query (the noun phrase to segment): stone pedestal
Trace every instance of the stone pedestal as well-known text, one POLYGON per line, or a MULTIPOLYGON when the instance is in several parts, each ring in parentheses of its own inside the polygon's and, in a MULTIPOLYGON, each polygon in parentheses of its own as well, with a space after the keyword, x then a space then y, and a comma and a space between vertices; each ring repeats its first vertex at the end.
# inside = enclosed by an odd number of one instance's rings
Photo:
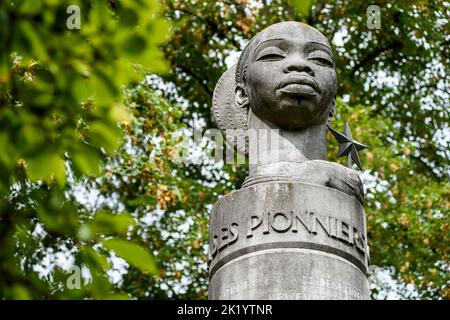
POLYGON ((361 204, 351 197, 337 190, 313 184, 299 183, 262 183, 251 187, 245 188, 231 193, 221 199, 214 205, 210 217, 210 241, 209 262, 210 274, 209 299, 369 299, 369 291, 367 278, 368 256, 366 233, 365 213, 361 204))

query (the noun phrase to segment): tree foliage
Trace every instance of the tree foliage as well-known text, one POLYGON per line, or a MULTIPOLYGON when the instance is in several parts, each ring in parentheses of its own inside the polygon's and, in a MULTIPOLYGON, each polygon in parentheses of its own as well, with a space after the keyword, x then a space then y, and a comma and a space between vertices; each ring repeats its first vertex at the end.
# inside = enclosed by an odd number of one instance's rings
MULTIPOLYGON (((372 263, 391 271, 392 276, 404 284, 410 284, 420 298, 449 298, 449 226, 448 222, 449 200, 448 78, 449 55, 448 50, 448 4, 437 1, 397 1, 393 3, 381 1, 373 3, 381 8, 381 30, 372 30, 367 27, 367 4, 353 1, 317 1, 306 10, 296 2, 278 0, 269 2, 229 1, 206 2, 202 1, 167 1, 163 2, 167 18, 175 22, 172 39, 163 48, 171 69, 163 79, 175 88, 164 95, 169 102, 186 102, 185 123, 195 115, 205 120, 207 129, 214 126, 211 120, 211 97, 216 82, 232 61, 229 56, 241 51, 246 42, 257 32, 278 21, 293 20, 304 21, 320 30, 334 45, 339 84, 338 93, 340 108, 332 126, 342 130, 345 120, 350 120, 357 139, 369 145, 369 151, 362 154, 365 171, 363 176, 366 187, 366 211, 368 218, 368 234, 372 263)), ((246 171, 232 166, 224 166, 224 174, 217 176, 216 183, 230 181, 238 188, 246 171)), ((190 176, 208 180, 205 174, 191 166, 190 176)), ((329 159, 337 161, 334 157, 336 144, 330 141, 329 159)), ((398 294, 404 297, 413 297, 406 291, 398 294)), ((372 296, 377 297, 376 288, 372 296)))
POLYGON ((157 72, 167 70, 158 45, 167 37, 169 24, 158 16, 160 5, 155 1, 51 1, 11 0, 0 3, 2 50, 0 60, 0 222, 0 296, 8 298, 71 298, 89 296, 97 298, 127 297, 126 293, 119 293, 113 289, 106 272, 110 268, 108 258, 113 251, 144 273, 155 273, 157 269, 149 250, 129 241, 127 234, 135 220, 127 213, 114 214, 107 211, 89 212, 81 207, 70 193, 67 179, 79 179, 84 176, 98 175, 101 171, 100 161, 113 152, 121 142, 123 134, 116 123, 129 118, 123 103, 123 86, 141 79, 145 72, 157 72), (92 279, 91 284, 69 291, 65 279, 69 273, 64 269, 47 272, 47 277, 39 276, 39 269, 54 268, 53 264, 45 265, 44 260, 67 254, 80 269, 84 268, 92 279), (69 30, 66 23, 70 17, 67 8, 74 5, 79 9, 81 24, 79 30, 69 30))
MULTIPOLYGON (((348 119, 356 139, 370 147, 362 154, 371 263, 390 271, 395 280, 408 285, 422 298, 449 298, 449 150, 448 127, 449 3, 439 1, 375 1, 381 12, 381 29, 369 29, 367 25, 367 4, 353 1, 245 1, 163 0, 161 8, 153 1, 80 2, 82 25, 80 31, 67 31, 66 24, 68 2, 42 1, 42 8, 31 5, 32 1, 8 1, 0 6, 3 39, 0 72, 0 190, 2 198, 0 202, 0 296, 11 298, 44 298, 113 297, 206 299, 208 276, 206 266, 209 210, 218 197, 239 187, 246 173, 246 166, 215 164, 205 156, 198 162, 186 160, 185 153, 194 148, 209 149, 197 141, 186 147, 194 129, 215 127, 211 119, 211 98, 216 82, 251 37, 270 24, 288 20, 304 21, 317 28, 333 43, 338 75, 338 113, 332 124, 339 131, 348 119), (64 254, 89 270, 92 281, 78 290, 69 290, 65 285, 68 271, 56 268, 42 278, 46 259, 64 254), (157 16, 159 9, 172 26, 170 38, 162 44, 168 25, 157 16), (121 282, 111 282, 111 272, 120 272, 121 282), (125 268, 116 267, 117 256, 128 262, 125 268), (164 71, 162 78, 153 76, 144 78, 144 74, 164 71), (90 196, 89 201, 79 202, 80 194, 90 196)), ((334 162, 337 146, 330 137, 328 159, 334 162)), ((407 299, 411 291, 397 293, 407 299)), ((373 297, 378 298, 379 288, 374 288, 373 297)))

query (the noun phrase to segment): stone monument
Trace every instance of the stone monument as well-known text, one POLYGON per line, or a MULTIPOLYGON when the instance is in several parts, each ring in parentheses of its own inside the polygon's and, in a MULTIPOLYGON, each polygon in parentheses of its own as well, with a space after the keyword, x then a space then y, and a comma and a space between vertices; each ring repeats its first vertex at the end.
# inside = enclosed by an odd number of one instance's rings
POLYGON ((214 206, 210 214, 209 273, 209 299, 369 299, 368 272, 368 252, 362 184, 356 171, 338 164, 326 161, 326 134, 329 122, 335 111, 336 80, 335 64, 330 44, 322 34, 312 27, 299 22, 290 21, 275 24, 258 33, 248 44, 242 53, 237 64, 224 73, 218 82, 214 93, 213 112, 216 123, 224 133, 229 144, 246 153, 258 153, 255 161, 250 161, 249 174, 241 188, 221 198, 214 206), (277 138, 268 142, 266 135, 256 135, 256 139, 248 139, 248 131, 269 133, 277 138), (261 155, 258 150, 268 148, 272 151, 261 155))

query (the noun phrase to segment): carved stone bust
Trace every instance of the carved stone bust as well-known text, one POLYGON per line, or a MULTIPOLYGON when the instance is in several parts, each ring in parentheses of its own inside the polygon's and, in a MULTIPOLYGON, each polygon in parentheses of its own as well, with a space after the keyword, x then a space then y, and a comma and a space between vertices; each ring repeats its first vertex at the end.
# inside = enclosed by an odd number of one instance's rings
MULTIPOLYGON (((339 164, 325 161, 327 124, 336 111, 335 99, 337 83, 335 65, 331 47, 327 39, 317 29, 299 22, 289 21, 271 25, 252 38, 241 54, 238 63, 225 72, 218 82, 214 93, 213 104, 213 115, 218 126, 225 134, 228 142, 243 152, 250 151, 248 139, 240 139, 236 142, 228 129, 234 129, 239 135, 245 134, 246 130, 269 130, 276 133, 279 143, 271 146, 277 149, 276 158, 271 154, 257 157, 257 162, 249 165, 250 172, 244 183, 243 188, 267 182, 299 182, 317 184, 339 190, 363 202, 363 189, 362 184, 356 172, 339 164)), ((252 142, 259 146, 271 143, 264 139, 257 139, 252 142)))

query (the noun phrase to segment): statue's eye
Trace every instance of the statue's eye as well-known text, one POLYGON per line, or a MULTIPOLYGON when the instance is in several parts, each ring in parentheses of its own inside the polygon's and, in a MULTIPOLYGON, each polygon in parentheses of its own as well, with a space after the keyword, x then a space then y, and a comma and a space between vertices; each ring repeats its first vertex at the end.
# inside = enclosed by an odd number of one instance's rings
POLYGON ((322 65, 333 67, 334 65, 332 58, 329 55, 329 54, 321 50, 315 50, 308 55, 308 60, 311 60, 316 63, 322 65))
POLYGON ((281 49, 274 47, 269 47, 262 50, 258 53, 256 61, 276 61, 284 59, 286 55, 281 49))

